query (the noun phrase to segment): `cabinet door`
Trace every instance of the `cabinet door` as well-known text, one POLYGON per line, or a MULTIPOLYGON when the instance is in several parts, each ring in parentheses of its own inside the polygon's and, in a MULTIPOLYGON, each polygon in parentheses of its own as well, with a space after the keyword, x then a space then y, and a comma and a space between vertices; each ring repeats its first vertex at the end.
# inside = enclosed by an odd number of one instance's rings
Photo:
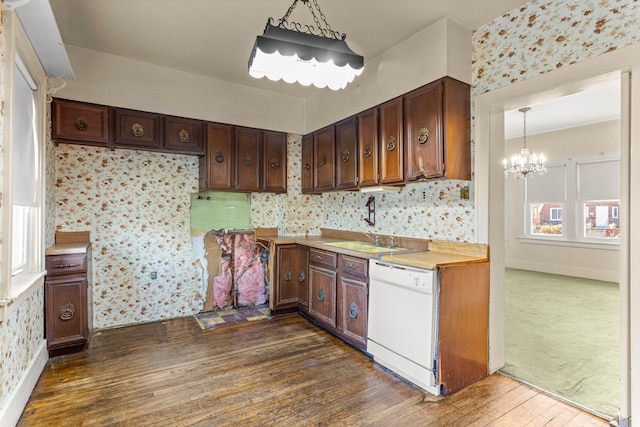
POLYGON ((314 175, 313 170, 313 134, 303 136, 302 143, 301 151, 302 149, 301 170, 301 189, 302 193, 313 193, 313 179, 314 175))
POLYGON ((162 137, 162 125, 161 116, 158 114, 115 108, 115 135, 114 144, 116 147, 135 148, 139 148, 147 150, 160 150, 163 142, 162 137))
POLYGON ((276 310, 295 307, 301 304, 306 307, 308 288, 307 270, 308 260, 308 250, 305 246, 291 245, 278 245, 277 248, 276 278, 273 309, 276 310))
POLYGON ((357 156, 357 129, 356 118, 352 117, 336 124, 336 151, 337 155, 336 160, 336 189, 353 189, 357 187, 358 181, 357 156))
POLYGON ((335 327, 336 323, 336 271, 320 267, 313 265, 309 265, 309 314, 318 320, 330 326, 335 327))
POLYGON ((379 119, 380 143, 380 176, 379 183, 386 184, 401 182, 404 180, 404 171, 403 164, 404 156, 403 123, 403 107, 402 98, 398 98, 383 104, 379 107, 380 121, 379 119))
POLYGON ((262 131, 258 129, 237 127, 235 129, 235 189, 248 192, 256 192, 260 191, 260 183, 262 143, 262 131))
POLYGON ((54 99, 52 103, 52 140, 56 143, 61 142, 87 144, 88 145, 109 146, 110 113, 111 108, 107 106, 97 105, 65 100, 59 99, 54 99))
POLYGON ((361 279, 356 280, 348 277, 341 276, 339 281, 338 314, 338 327, 340 332, 349 340, 361 347, 366 347, 367 327, 367 282, 361 279))
POLYGON ((318 192, 323 191, 331 190, 335 189, 335 127, 333 125, 320 130, 314 133, 314 166, 313 170, 314 174, 314 191, 318 192))
POLYGON ((379 151, 378 134, 378 112, 377 108, 373 108, 358 115, 357 119, 358 125, 358 153, 359 175, 359 186, 362 187, 378 185, 379 180, 378 155, 379 151))
POLYGON ((87 304, 87 289, 88 283, 85 274, 77 276, 64 276, 47 279, 45 283, 46 327, 47 348, 54 349, 70 346, 83 345, 87 343, 88 339, 87 304))
POLYGON ((200 155, 204 154, 204 149, 203 126, 201 121, 191 119, 166 116, 164 118, 164 150, 184 154, 189 154, 200 155))
POLYGON ((234 177, 233 146, 233 130, 232 126, 222 124, 210 123, 207 125, 206 138, 207 144, 205 157, 200 159, 200 190, 228 190, 233 188, 232 178, 234 177))
POLYGON ((287 189, 287 137, 285 133, 269 131, 263 131, 264 144, 263 157, 264 162, 263 167, 264 174, 263 178, 264 186, 264 190, 268 192, 281 193, 286 193, 287 189))
POLYGON ((406 172, 408 180, 444 177, 444 159, 442 135, 442 81, 438 81, 406 94, 404 98, 405 135, 406 139, 406 172))

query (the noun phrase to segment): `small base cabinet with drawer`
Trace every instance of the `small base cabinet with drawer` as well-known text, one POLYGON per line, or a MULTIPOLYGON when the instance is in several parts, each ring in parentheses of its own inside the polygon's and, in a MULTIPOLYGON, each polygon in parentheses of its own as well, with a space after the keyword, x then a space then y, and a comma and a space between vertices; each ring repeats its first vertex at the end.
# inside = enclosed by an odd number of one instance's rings
POLYGON ((337 308, 338 312, 337 321, 338 333, 348 342, 360 349, 366 349, 367 339, 368 299, 368 260, 340 254, 338 263, 339 269, 338 283, 337 308))
POLYGON ((337 254, 322 250, 311 248, 309 252, 309 315, 320 322, 335 329, 336 323, 336 294, 337 274, 336 270, 337 260, 337 254))
POLYGON ((46 255, 46 262, 47 274, 45 280, 45 326, 47 345, 50 357, 84 350, 88 347, 92 331, 92 322, 90 276, 90 269, 88 261, 89 249, 85 252, 77 253, 46 255))

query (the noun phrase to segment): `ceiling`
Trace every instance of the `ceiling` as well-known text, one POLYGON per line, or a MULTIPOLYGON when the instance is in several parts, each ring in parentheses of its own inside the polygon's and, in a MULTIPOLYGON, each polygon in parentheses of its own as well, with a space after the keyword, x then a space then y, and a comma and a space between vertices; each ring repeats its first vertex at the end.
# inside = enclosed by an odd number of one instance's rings
MULTIPOLYGON (((67 0, 50 0, 53 11, 64 43, 235 83, 304 98, 317 89, 294 84, 251 78, 248 74, 248 61, 256 36, 263 33, 268 17, 282 18, 294 0, 111 0, 107 1, 67 0)), ((522 0, 496 0, 488 1, 466 0, 404 0, 393 2, 386 0, 316 0, 333 30, 346 34, 349 47, 365 57, 365 74, 367 61, 441 19, 448 17, 473 30, 526 2, 522 0)), ((290 21, 313 25, 313 18, 307 6, 300 0, 290 17, 290 21)))

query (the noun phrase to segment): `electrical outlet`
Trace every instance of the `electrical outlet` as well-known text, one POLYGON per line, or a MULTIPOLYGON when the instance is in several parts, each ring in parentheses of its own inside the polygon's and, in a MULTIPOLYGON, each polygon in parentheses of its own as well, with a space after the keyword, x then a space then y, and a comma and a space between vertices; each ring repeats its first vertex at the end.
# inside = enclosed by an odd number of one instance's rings
POLYGON ((152 271, 151 274, 151 278, 152 280, 156 280, 157 278, 157 273, 156 271, 152 271))
POLYGON ((424 189, 422 192, 422 201, 426 201, 426 192, 424 189))

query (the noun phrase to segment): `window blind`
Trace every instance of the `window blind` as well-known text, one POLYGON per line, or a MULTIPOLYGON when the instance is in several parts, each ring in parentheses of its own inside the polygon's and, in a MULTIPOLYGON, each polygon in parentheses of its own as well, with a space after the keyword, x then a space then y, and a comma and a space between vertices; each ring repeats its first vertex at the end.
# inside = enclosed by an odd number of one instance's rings
POLYGON ((578 196, 579 200, 618 200, 620 197, 620 191, 619 187, 620 179, 620 161, 616 159, 596 161, 590 162, 578 163, 577 167, 578 179, 578 196))
POLYGON ((559 202, 566 202, 566 165, 547 165, 547 173, 540 175, 535 175, 526 179, 526 201, 530 203, 559 202))
POLYGON ((16 54, 16 68, 15 72, 12 114, 12 138, 11 161, 12 205, 35 207, 36 203, 36 181, 38 172, 36 160, 37 151, 34 115, 35 109, 34 105, 33 92, 37 87, 21 60, 16 54))

